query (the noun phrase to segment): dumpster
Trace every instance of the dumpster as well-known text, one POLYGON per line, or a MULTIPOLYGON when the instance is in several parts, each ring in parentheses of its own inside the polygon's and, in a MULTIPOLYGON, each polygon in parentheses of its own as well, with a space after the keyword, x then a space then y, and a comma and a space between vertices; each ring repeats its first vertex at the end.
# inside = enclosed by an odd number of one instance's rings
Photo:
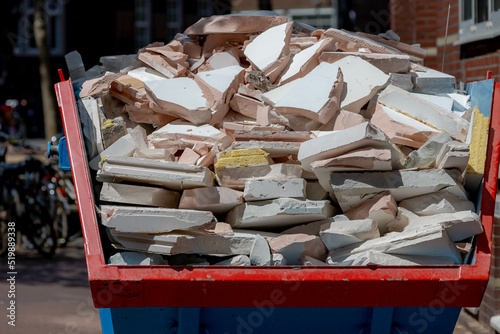
POLYGON ((438 266, 316 267, 290 266, 286 267, 164 266, 146 266, 106 265, 95 209, 95 202, 71 80, 64 80, 54 86, 63 121, 80 214, 90 286, 95 307, 99 308, 103 333, 328 333, 452 333, 462 307, 478 307, 488 282, 492 244, 492 230, 500 153, 500 83, 495 83, 493 96, 484 180, 481 195, 481 216, 484 232, 477 236, 472 264, 438 266))

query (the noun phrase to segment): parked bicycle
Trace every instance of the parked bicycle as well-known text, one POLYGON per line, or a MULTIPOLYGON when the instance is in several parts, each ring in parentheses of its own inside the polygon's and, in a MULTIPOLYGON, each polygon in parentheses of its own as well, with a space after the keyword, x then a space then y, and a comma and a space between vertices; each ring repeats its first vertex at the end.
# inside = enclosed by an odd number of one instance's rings
POLYGON ((22 242, 25 246, 34 248, 41 254, 49 257, 53 256, 57 247, 57 238, 47 204, 40 191, 45 173, 43 162, 34 157, 35 150, 28 145, 14 141, 7 134, 0 133, 0 176, 0 184, 1 188, 0 199, 0 256, 7 251, 7 236, 6 232, 8 222, 15 222, 18 242, 22 242), (6 164, 5 159, 9 146, 15 148, 24 150, 28 157, 24 161, 14 164, 6 164))

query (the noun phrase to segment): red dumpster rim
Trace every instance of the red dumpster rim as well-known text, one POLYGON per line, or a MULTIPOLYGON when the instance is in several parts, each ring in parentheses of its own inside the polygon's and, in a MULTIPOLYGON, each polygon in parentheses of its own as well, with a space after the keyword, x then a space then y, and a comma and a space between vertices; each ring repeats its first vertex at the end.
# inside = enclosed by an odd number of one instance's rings
POLYGON ((281 307, 411 307, 422 306, 475 307, 479 306, 488 282, 491 257, 492 235, 500 146, 500 85, 495 83, 490 125, 481 209, 481 216, 484 232, 478 236, 475 264, 469 265, 392 267, 388 266, 368 267, 233 267, 132 266, 107 265, 104 258, 94 205, 94 201, 76 108, 71 79, 55 84, 56 94, 63 121, 81 220, 90 286, 95 307, 99 308, 134 307, 255 307, 265 302, 281 307), (279 294, 287 298, 274 298, 279 294))

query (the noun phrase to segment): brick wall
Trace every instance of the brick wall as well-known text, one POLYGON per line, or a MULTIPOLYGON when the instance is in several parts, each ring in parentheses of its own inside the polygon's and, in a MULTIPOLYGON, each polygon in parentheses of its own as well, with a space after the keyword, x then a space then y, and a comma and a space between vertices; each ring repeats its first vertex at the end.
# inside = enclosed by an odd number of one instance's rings
MULTIPOLYGON (((461 54, 462 50, 460 46, 454 46, 453 43, 458 40, 459 26, 459 0, 439 0, 431 1, 409 0, 390 0, 391 20, 391 29, 398 33, 402 42, 413 44, 419 43, 428 51, 428 55, 425 59, 425 65, 435 69, 441 70, 444 49, 446 24, 449 4, 451 6, 448 33, 448 39, 446 47, 446 55, 444 63, 444 72, 454 75, 458 81, 469 82, 485 79, 487 70, 491 70, 495 79, 500 82, 500 49, 493 52, 474 56, 474 47, 469 48, 469 54, 461 54)), ((488 327, 491 316, 500 314, 500 219, 495 219, 494 226, 492 261, 490 280, 477 318, 488 327)))
POLYGON ((448 5, 451 5, 446 54, 444 65, 444 71, 456 77, 457 81, 470 82, 484 79, 488 70, 492 71, 495 79, 500 80, 500 50, 487 54, 461 60, 461 47, 452 45, 458 40, 459 26, 459 0, 437 0, 432 2, 413 0, 391 0, 390 8, 391 12, 391 28, 400 35, 402 42, 413 44, 419 43, 429 53, 425 59, 425 65, 438 70, 442 68, 448 5))

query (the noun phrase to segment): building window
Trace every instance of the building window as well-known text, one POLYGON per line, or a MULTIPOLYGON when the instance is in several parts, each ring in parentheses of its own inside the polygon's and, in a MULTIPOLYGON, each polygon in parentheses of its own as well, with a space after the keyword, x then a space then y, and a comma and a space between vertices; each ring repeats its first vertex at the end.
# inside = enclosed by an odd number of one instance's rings
POLYGON ((460 21, 459 40, 454 44, 459 45, 500 36, 500 0, 460 0, 460 21))
POLYGON ((135 25, 134 36, 135 48, 139 49, 151 43, 151 20, 152 22, 151 13, 151 0, 135 0, 135 25))
MULTIPOLYGON (((19 9, 20 17, 18 23, 18 30, 17 35, 11 35, 9 37, 14 47, 14 54, 20 56, 38 56, 38 50, 36 46, 34 35, 34 0, 22 0, 19 5, 19 9)), ((51 55, 56 56, 63 56, 65 53, 65 9, 63 1, 49 0, 45 0, 43 8, 43 12, 45 16, 46 27, 48 43, 51 55)))

